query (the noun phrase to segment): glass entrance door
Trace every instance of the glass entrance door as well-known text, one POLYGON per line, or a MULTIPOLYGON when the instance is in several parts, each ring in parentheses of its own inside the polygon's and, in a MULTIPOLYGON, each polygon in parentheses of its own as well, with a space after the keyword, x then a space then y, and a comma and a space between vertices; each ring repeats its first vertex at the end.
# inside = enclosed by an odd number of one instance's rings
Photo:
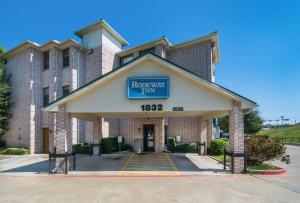
POLYGON ((144 151, 153 152, 155 151, 155 135, 154 133, 155 129, 155 125, 151 124, 147 125, 145 125, 143 126, 144 140, 144 151))

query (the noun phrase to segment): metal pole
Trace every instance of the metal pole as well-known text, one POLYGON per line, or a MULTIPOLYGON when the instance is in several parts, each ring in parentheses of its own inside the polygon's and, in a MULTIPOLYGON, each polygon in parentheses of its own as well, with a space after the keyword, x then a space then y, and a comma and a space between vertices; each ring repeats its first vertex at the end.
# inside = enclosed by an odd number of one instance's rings
POLYGON ((224 171, 226 171, 226 150, 224 148, 224 158, 223 162, 224 166, 224 171))
POLYGON ((50 175, 51 172, 51 155, 49 151, 49 160, 48 171, 50 175))
POLYGON ((234 173, 235 170, 234 169, 234 159, 233 152, 231 152, 231 171, 233 175, 234 173))
POLYGON ((76 153, 74 151, 73 156, 73 170, 76 170, 76 153))
POLYGON ((65 171, 64 171, 66 175, 68 173, 67 169, 68 171, 67 166, 68 168, 67 164, 68 160, 67 155, 67 151, 65 154, 65 171))

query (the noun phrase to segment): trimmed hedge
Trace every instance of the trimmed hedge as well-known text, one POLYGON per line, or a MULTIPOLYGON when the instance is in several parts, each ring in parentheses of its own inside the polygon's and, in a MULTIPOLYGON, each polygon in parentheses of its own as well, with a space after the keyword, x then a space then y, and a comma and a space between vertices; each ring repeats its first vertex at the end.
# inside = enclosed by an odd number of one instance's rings
MULTIPOLYGON (((118 137, 106 137, 108 138, 103 138, 101 142, 102 144, 102 152, 105 153, 111 153, 119 151, 119 148, 118 137)), ((121 151, 125 151, 128 150, 132 151, 132 146, 128 144, 122 143, 121 144, 121 151)))
POLYGON ((83 144, 77 144, 73 145, 73 151, 78 154, 89 154, 90 146, 89 144, 85 143, 83 144))
POLYGON ((7 148, 3 150, 0 152, 0 154, 7 155, 25 155, 29 154, 29 150, 25 148, 7 148))
POLYGON ((167 147, 168 151, 169 151, 173 153, 196 153, 197 151, 197 145, 196 143, 184 144, 176 144, 176 140, 175 137, 169 137, 167 143, 167 147))
POLYGON ((211 155, 220 155, 224 154, 224 149, 228 149, 229 147, 228 139, 220 138, 218 139, 212 139, 211 142, 210 148, 208 150, 208 154, 211 155))

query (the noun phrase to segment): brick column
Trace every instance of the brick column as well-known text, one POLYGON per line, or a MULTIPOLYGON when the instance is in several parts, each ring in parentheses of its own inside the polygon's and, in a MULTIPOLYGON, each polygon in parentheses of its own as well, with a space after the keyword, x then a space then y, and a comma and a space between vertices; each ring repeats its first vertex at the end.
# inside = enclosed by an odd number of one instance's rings
POLYGON ((207 119, 207 148, 210 148, 212 138, 213 134, 213 119, 209 118, 211 119, 207 119))
MULTIPOLYGON (((61 105, 60 107, 59 105, 59 111, 55 114, 54 119, 55 119, 56 127, 54 134, 54 140, 57 154, 62 154, 66 152, 71 152, 72 150, 72 139, 71 134, 67 133, 67 129, 70 127, 69 116, 67 112, 66 113, 66 109, 65 105, 61 105)), ((56 160, 56 164, 57 172, 63 172, 64 170, 64 158, 57 158, 56 160)))
POLYGON ((94 120, 93 123, 93 142, 94 144, 98 144, 101 140, 103 136, 102 135, 102 118, 98 118, 94 120))
MULTIPOLYGON (((202 142, 206 142, 207 144, 207 138, 208 138, 207 134, 208 128, 207 130, 208 124, 207 120, 202 117, 199 117, 199 128, 200 140, 198 141, 202 142)), ((207 149, 204 153, 207 154, 207 149)), ((203 151, 201 152, 202 154, 203 152, 203 151)))
MULTIPOLYGON (((230 150, 234 151, 235 152, 244 152, 244 114, 242 110, 241 109, 241 103, 239 102, 233 102, 232 110, 230 111, 229 116, 229 140, 230 150)), ((244 159, 242 158, 235 158, 234 161, 234 169, 235 173, 241 173, 243 169, 244 164, 243 166, 244 159)))

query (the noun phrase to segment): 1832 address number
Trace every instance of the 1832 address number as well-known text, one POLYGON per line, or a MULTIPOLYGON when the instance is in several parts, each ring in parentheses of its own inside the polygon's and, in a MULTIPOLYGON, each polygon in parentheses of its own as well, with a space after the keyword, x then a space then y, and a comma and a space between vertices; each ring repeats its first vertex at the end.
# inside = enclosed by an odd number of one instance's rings
POLYGON ((161 104, 144 104, 146 105, 142 105, 141 108, 142 111, 162 111, 163 109, 163 105, 161 104))

